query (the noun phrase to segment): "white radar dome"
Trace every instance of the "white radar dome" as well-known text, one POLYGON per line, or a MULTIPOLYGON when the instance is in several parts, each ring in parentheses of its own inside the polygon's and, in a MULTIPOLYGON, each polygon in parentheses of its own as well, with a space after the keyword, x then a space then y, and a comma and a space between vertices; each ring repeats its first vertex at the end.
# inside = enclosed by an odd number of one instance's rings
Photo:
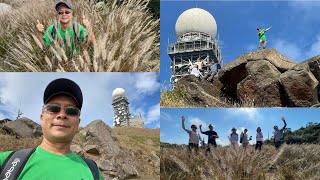
POLYGON ((113 98, 121 96, 125 96, 125 90, 121 88, 117 88, 113 91, 112 96, 113 98))
POLYGON ((183 34, 191 32, 200 32, 205 33, 215 38, 217 34, 217 26, 216 22, 214 18, 208 11, 198 8, 193 8, 183 12, 178 18, 176 22, 175 28, 177 37, 181 37, 183 34))

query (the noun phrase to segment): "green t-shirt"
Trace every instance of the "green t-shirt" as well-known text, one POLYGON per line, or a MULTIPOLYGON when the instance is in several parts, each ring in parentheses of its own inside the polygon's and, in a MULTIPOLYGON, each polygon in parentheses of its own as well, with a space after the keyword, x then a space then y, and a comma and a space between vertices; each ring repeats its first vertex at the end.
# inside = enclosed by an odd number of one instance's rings
POLYGON ((258 33, 260 40, 266 41, 266 34, 265 36, 266 31, 264 30, 262 30, 258 33))
MULTIPOLYGON (((69 58, 76 54, 80 51, 79 47, 77 43, 77 37, 73 28, 72 24, 67 30, 63 30, 60 26, 56 27, 55 38, 61 47, 65 48, 66 53, 68 57, 69 58)), ((44 43, 48 48, 52 42, 49 40, 52 39, 52 32, 54 25, 50 25, 47 29, 45 33, 42 38, 44 42, 44 43)), ((88 38, 88 33, 86 29, 81 25, 77 23, 78 29, 79 34, 78 35, 80 41, 83 42, 87 40, 88 38)))
MULTIPOLYGON (((27 180, 68 180, 72 179, 77 180, 88 180, 93 179, 92 173, 84 160, 79 156, 73 153, 65 155, 61 155, 48 152, 43 149, 39 146, 38 146, 35 151, 30 157, 20 175, 18 179, 27 180)), ((0 167, 2 165, 12 151, 0 153, 0 167)), ((104 179, 103 178, 100 171, 100 179, 104 179)))

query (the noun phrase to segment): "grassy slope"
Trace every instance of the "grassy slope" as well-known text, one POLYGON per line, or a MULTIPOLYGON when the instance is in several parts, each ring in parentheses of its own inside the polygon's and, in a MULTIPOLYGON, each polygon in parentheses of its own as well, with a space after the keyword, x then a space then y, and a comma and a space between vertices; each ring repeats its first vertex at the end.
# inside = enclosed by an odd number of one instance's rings
POLYGON ((261 152, 255 152, 252 146, 245 153, 241 148, 239 151, 235 151, 227 147, 219 147, 207 157, 204 154, 204 150, 202 150, 198 156, 194 157, 188 158, 188 154, 186 149, 182 147, 171 148, 169 147, 161 148, 161 179, 217 179, 221 180, 228 179, 316 179, 320 174, 320 162, 320 145, 285 145, 277 152, 274 147, 266 144, 261 152))

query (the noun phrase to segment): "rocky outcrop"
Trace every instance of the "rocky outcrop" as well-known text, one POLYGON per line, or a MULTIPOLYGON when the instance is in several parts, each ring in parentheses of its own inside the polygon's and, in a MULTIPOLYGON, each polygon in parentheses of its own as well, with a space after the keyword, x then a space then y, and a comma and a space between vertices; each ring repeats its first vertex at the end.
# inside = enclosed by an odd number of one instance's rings
POLYGON ((205 80, 201 80, 196 77, 193 75, 187 75, 179 80, 176 85, 177 88, 181 88, 186 90, 189 93, 187 93, 185 98, 188 103, 192 106, 206 107, 215 106, 228 106, 228 104, 221 102, 218 98, 214 97, 214 93, 212 90, 212 84, 209 82, 205 80))
POLYGON ((292 69, 282 74, 280 77, 281 82, 288 97, 290 102, 289 102, 288 106, 303 107, 309 107, 315 104, 319 104, 318 97, 319 92, 318 90, 319 86, 318 88, 319 83, 318 81, 310 71, 304 70, 302 69, 298 70, 292 69))
POLYGON ((27 118, 21 118, 14 121, 7 121, 7 122, 3 124, 3 129, 9 133, 10 134, 15 135, 19 138, 37 138, 42 136, 42 129, 40 125, 31 120, 27 118))
POLYGON ((79 131, 79 135, 85 140, 80 145, 84 151, 85 151, 89 158, 94 159, 101 171, 107 179, 116 178, 123 179, 134 178, 138 178, 139 174, 135 165, 135 164, 130 157, 130 155, 126 155, 125 151, 122 151, 112 134, 111 128, 107 125, 101 120, 95 120, 86 126, 86 127, 79 131))
POLYGON ((252 61, 247 63, 245 67, 247 71, 248 76, 241 81, 237 85, 237 96, 239 100, 245 104, 250 105, 259 104, 263 106, 264 102, 269 101, 268 106, 282 106, 281 97, 282 96, 281 91, 281 87, 280 83, 278 79, 280 73, 269 61, 263 60, 259 60, 257 61, 252 61))
POLYGON ((320 56, 314 57, 301 63, 297 63, 289 59, 282 55, 274 49, 265 49, 244 54, 222 67, 218 74, 213 79, 212 85, 205 80, 200 80, 194 76, 189 75, 182 78, 176 83, 176 87, 184 88, 187 92, 186 98, 191 106, 204 107, 227 107, 231 106, 260 107, 316 107, 319 103, 320 87, 319 89, 320 73, 320 56))

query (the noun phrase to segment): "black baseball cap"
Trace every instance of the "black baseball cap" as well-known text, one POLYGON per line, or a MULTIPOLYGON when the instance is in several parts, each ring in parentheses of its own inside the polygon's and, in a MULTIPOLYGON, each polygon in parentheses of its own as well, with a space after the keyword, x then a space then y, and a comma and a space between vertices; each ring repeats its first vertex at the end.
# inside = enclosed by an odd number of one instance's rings
POLYGON ((192 123, 191 128, 196 128, 197 130, 197 126, 193 124, 192 123))
POLYGON ((59 7, 63 5, 67 7, 67 8, 72 10, 72 8, 70 4, 66 2, 58 2, 55 7, 56 11, 58 11, 59 7))
POLYGON ((75 100, 78 106, 78 107, 80 111, 82 107, 83 99, 82 92, 79 86, 73 81, 69 79, 64 78, 60 78, 52 81, 48 84, 44 92, 43 102, 45 104, 54 96, 63 94, 71 97, 75 100))

